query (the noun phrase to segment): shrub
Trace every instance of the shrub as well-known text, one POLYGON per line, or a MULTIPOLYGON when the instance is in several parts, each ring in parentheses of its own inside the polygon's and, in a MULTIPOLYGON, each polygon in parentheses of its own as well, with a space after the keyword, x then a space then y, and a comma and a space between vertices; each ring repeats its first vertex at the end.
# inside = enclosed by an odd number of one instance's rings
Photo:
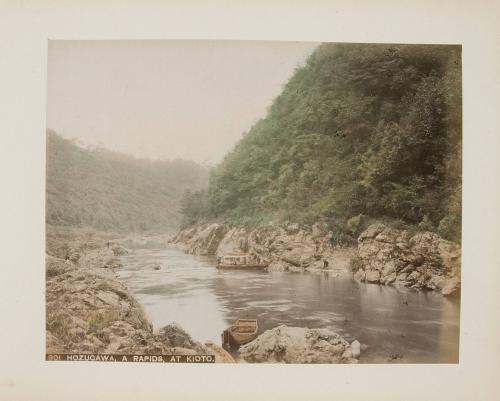
POLYGON ((355 272, 362 268, 363 268, 364 265, 362 259, 358 255, 351 257, 349 264, 349 270, 354 273, 355 272))

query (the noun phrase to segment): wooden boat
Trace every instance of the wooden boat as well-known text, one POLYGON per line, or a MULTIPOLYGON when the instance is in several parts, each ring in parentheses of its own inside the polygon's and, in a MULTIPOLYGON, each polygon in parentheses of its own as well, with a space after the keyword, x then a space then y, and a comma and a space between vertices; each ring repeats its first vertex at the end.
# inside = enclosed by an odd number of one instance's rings
POLYGON ((223 347, 230 349, 232 348, 236 348, 247 343, 251 341, 257 337, 258 325, 256 319, 238 319, 227 329, 222 333, 222 339, 223 347))
POLYGON ((228 253, 217 257, 217 268, 229 268, 252 269, 263 269, 268 266, 259 258, 254 255, 251 255, 247 253, 228 253))

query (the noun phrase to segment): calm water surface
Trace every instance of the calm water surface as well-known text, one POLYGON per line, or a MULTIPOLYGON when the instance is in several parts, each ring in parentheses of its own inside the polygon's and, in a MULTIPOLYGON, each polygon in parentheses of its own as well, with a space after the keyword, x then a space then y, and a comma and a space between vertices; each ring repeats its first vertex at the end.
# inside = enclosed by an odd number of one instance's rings
POLYGON ((321 273, 270 273, 259 271, 217 270, 213 258, 188 255, 175 248, 157 250, 133 250, 122 258, 124 267, 118 271, 119 277, 130 289, 142 305, 156 330, 175 321, 198 341, 210 340, 220 344, 220 334, 234 319, 246 317, 259 319, 259 333, 282 324, 312 328, 319 327, 329 328, 350 340, 357 339, 367 348, 362 351, 360 362, 432 362, 451 363, 458 362, 459 324, 459 300, 445 298, 433 292, 422 292, 372 284, 357 283, 346 274, 338 276, 321 273), (161 265, 159 270, 152 269, 153 262, 161 265))

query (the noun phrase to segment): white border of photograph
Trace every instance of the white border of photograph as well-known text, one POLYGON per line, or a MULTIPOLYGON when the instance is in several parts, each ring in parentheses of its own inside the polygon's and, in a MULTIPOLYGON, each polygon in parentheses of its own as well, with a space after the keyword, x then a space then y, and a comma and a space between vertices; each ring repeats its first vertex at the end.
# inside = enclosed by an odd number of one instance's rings
POLYGON ((0 309, 1 313, 0 400, 7 400, 221 400, 333 400, 499 400, 497 381, 500 376, 499 314, 500 310, 500 260, 497 249, 500 241, 499 189, 500 165, 499 104, 500 82, 500 52, 499 7, 494 1, 312 1, 158 1, 5 1, 0 4, 0 132, 1 192, 0 211, 2 255, 0 285, 0 309), (460 363, 456 365, 230 365, 190 365, 91 363, 77 362, 53 363, 44 361, 45 342, 44 267, 45 157, 47 42, 51 39, 207 39, 463 44, 463 129, 464 135, 462 296, 460 350, 460 363))

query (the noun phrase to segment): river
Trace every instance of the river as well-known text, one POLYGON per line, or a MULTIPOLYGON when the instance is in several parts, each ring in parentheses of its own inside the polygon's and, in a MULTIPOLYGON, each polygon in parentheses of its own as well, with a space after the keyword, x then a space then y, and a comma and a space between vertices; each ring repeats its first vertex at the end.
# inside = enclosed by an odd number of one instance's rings
POLYGON ((358 339, 363 345, 360 363, 386 362, 407 363, 458 363, 459 325, 459 299, 449 299, 431 291, 419 291, 356 282, 347 274, 335 275, 324 273, 304 273, 222 270, 216 269, 214 258, 189 255, 174 247, 165 249, 136 249, 121 258, 125 267, 117 271, 119 278, 131 291, 144 308, 155 329, 174 322, 180 324, 195 340, 221 343, 220 334, 236 318, 258 318, 259 333, 282 324, 313 328, 321 327, 328 328, 343 335, 348 340, 358 339), (150 264, 159 264, 160 268, 156 271, 150 264))

